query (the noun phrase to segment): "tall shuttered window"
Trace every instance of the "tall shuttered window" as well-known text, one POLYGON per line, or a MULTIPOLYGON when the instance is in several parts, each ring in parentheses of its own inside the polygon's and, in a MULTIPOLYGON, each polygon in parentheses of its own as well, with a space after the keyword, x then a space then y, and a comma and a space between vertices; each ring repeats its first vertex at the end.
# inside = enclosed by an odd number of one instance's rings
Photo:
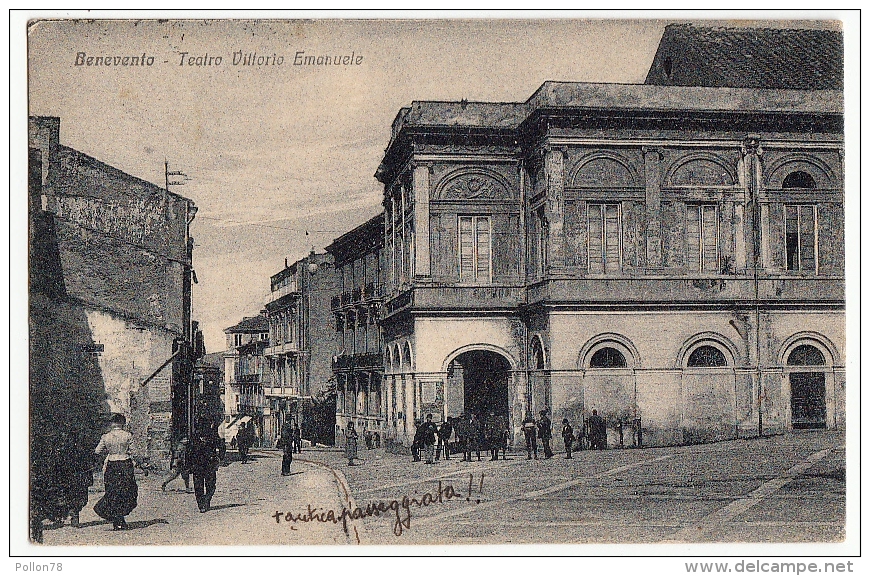
POLYGON ((817 273, 817 211, 815 205, 785 205, 785 240, 786 262, 788 270, 817 273))
POLYGON ((715 204, 687 205, 687 261, 690 271, 716 273, 720 272, 718 248, 719 229, 718 222, 718 210, 715 204))
POLYGON ((459 273, 461 282, 486 283, 491 282, 491 225, 489 216, 459 216, 459 273))
POLYGON ((621 229, 620 204, 590 204, 588 208, 588 270, 593 273, 609 273, 621 271, 621 229))

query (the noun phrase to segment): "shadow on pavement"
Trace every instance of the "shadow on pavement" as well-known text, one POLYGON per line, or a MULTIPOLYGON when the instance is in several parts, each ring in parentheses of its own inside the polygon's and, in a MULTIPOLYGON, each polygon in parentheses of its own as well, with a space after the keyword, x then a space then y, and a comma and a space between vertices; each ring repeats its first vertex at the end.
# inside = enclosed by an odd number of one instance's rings
POLYGON ((236 503, 233 503, 229 504, 224 504, 215 506, 211 506, 210 509, 211 511, 224 509, 229 508, 244 506, 246 506, 246 504, 236 503))
POLYGON ((156 519, 129 522, 127 530, 132 530, 145 528, 157 524, 169 524, 169 520, 162 518, 154 518, 156 519))

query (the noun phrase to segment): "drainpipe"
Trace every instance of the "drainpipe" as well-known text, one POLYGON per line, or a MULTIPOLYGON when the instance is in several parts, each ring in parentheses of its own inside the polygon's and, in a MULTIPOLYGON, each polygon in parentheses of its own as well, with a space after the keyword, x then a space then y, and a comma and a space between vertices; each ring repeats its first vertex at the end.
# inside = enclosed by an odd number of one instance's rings
POLYGON ((758 415, 757 430, 758 437, 763 437, 763 400, 764 396, 761 363, 761 348, 760 311, 759 298, 760 294, 759 285, 759 267, 761 263, 760 253, 761 237, 761 221, 759 197, 759 179, 761 150, 760 145, 760 136, 751 133, 745 138, 744 145, 749 160, 749 189, 752 219, 752 255, 755 327, 755 370, 757 386, 757 411, 758 415))

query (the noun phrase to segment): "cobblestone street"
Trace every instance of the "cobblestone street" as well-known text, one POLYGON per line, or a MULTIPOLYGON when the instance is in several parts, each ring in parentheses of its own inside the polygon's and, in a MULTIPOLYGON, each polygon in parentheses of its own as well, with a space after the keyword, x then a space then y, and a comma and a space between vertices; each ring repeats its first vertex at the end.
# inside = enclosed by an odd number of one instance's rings
POLYGON ((293 475, 281 478, 279 453, 262 451, 247 465, 234 460, 220 470, 212 512, 199 514, 193 495, 184 493, 181 479, 174 480, 167 492, 161 493, 158 476, 140 477, 139 507, 127 518, 133 530, 117 532, 93 514, 92 506, 101 495, 102 481, 97 479, 88 507, 82 513, 83 528, 62 527, 45 532, 45 545, 208 544, 212 545, 494 543, 793 542, 834 542, 844 538, 845 506, 845 466, 842 433, 815 432, 684 447, 576 453, 571 461, 558 452, 552 460, 527 460, 524 453, 509 453, 508 460, 493 462, 483 453, 481 462, 462 463, 456 456, 431 466, 379 450, 361 451, 362 465, 349 467, 338 450, 307 451, 294 461, 293 475), (339 522, 287 522, 286 513, 303 517, 333 510, 337 516, 349 505, 347 489, 353 504, 378 515, 350 521, 347 535, 339 522), (283 512, 278 524, 274 513, 283 512))

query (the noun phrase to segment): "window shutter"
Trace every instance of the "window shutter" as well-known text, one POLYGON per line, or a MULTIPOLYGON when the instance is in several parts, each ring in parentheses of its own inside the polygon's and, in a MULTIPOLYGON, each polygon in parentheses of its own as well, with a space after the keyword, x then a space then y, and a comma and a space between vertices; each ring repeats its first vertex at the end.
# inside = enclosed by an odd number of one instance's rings
POLYGON ((487 282, 490 280, 490 219, 487 217, 476 217, 477 247, 476 281, 487 282))
POLYGON ((588 253, 588 271, 595 273, 601 273, 604 271, 603 250, 603 222, 602 211, 603 205, 595 204, 590 204, 588 208, 588 224, 589 230, 588 253))
POLYGON ((815 262, 815 223, 814 206, 810 205, 802 205, 800 208, 800 215, 799 219, 800 225, 800 270, 814 272, 816 267, 815 262))
POLYGON ((718 234, 717 211, 715 205, 702 205, 702 241, 703 255, 702 264, 704 272, 718 272, 718 251, 717 240, 718 234))
POLYGON ((620 256, 620 244, 619 209, 619 205, 606 205, 605 224, 605 272, 614 272, 619 271, 621 267, 620 256))
POLYGON ((460 279, 467 280, 473 279, 474 271, 474 245, 473 222, 471 217, 459 217, 460 231, 460 279))

